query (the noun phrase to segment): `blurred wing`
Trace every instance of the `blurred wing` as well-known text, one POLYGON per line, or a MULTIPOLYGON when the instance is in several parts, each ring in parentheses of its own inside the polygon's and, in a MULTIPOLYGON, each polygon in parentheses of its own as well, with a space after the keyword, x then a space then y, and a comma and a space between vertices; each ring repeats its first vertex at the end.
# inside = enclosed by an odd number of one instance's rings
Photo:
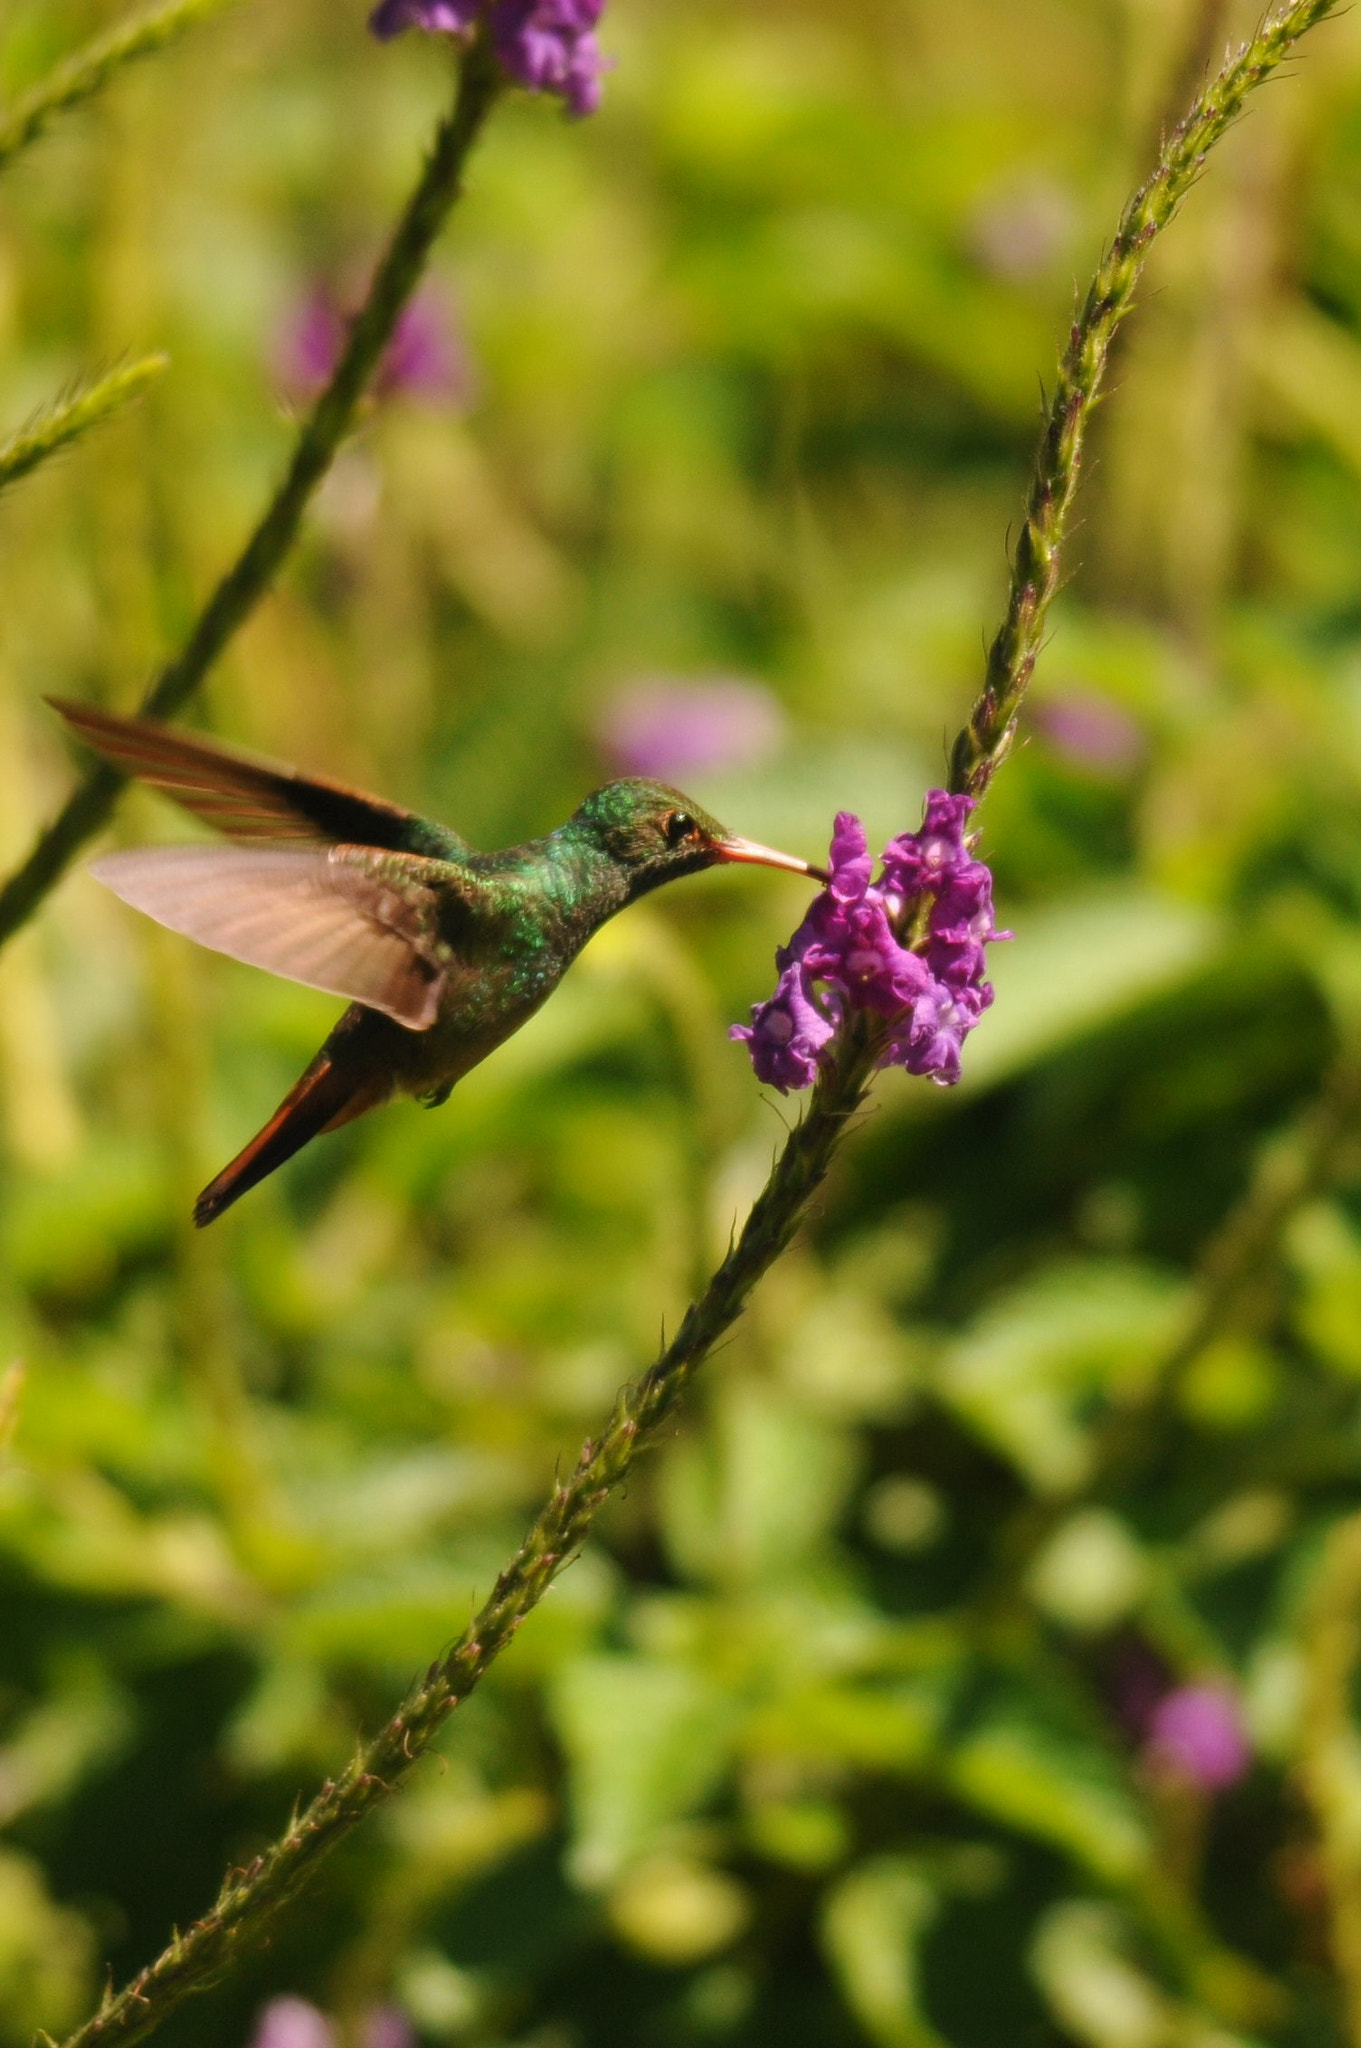
POLYGON ((124 900, 169 928, 233 958, 383 1012, 414 1031, 433 1025, 455 958, 440 933, 440 905, 463 880, 440 862, 346 846, 329 848, 180 846, 117 852, 93 864, 90 871, 124 900))
MULTIPOLYGON (((123 718, 85 704, 51 697, 50 701, 78 737, 125 773, 161 789, 207 823, 236 839, 340 841, 400 851, 414 849, 428 828, 412 812, 324 778, 304 776, 291 768, 258 760, 149 720, 123 718)), ((461 846, 455 835, 440 832, 451 853, 461 846)))

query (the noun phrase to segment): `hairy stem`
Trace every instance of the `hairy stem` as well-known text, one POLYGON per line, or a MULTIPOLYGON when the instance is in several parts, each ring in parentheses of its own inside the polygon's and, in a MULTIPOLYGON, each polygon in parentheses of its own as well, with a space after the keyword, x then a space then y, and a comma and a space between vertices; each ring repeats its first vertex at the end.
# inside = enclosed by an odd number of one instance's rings
POLYGON ((19 480, 133 399, 140 396, 168 367, 168 357, 155 353, 121 367, 60 399, 0 445, 0 490, 19 480))
MULTIPOLYGON (((463 169, 503 81, 484 39, 479 36, 463 53, 454 107, 440 125, 422 174, 380 263, 330 379, 303 424, 288 469, 258 525, 206 604, 179 655, 162 671, 140 704, 141 715, 166 718, 181 709, 265 593, 297 538, 305 510, 352 425, 363 393, 382 359, 401 314, 416 287, 433 246, 460 191, 463 169)), ((80 847, 108 820, 124 777, 102 762, 90 769, 53 822, 41 833, 26 859, 0 888, 0 946, 32 915, 80 847)))
POLYGON ((1101 390, 1113 337, 1135 304, 1135 293, 1154 239, 1170 224, 1201 171, 1206 155, 1239 116, 1251 92, 1278 68, 1302 35, 1333 11, 1337 0, 1294 0, 1272 13, 1255 37, 1217 74, 1170 136, 1149 179, 1130 200, 1073 325, 1048 408, 1024 520, 1014 549, 1006 614, 989 650, 984 685, 951 755, 950 789, 980 798, 1012 744, 1019 710, 1042 643, 1048 611, 1059 584, 1060 553, 1080 472, 1086 429, 1101 390))
POLYGON ((233 0, 166 0, 164 4, 136 10, 58 64, 52 72, 0 114, 0 169, 41 135, 53 117, 92 98, 125 66, 159 51, 197 23, 233 4, 233 0))
POLYGON ((863 1027, 852 1033, 816 1086, 807 1114, 791 1134, 733 1247, 668 1344, 638 1382, 623 1390, 601 1435, 584 1446, 570 1479, 556 1486, 518 1552, 457 1644, 413 1687, 390 1721, 293 1820, 284 1835, 246 1869, 230 1874, 211 1910, 70 2037, 66 2048, 128 2044, 147 2038, 189 1995, 214 1983, 281 1904, 301 1889, 325 1854, 400 1782, 454 1708, 468 1695, 586 1538, 599 1508, 662 1426, 695 1371, 741 1314, 754 1285, 790 1242, 848 1124, 863 1099, 878 1055, 877 1038, 863 1027))

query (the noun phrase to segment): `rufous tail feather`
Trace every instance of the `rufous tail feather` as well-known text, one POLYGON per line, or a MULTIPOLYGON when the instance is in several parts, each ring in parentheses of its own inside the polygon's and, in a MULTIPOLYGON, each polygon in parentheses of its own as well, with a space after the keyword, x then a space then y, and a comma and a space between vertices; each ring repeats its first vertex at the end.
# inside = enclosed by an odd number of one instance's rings
POLYGON ((385 1086, 340 1065, 323 1049, 300 1078, 263 1128, 197 1197, 193 1213, 196 1226, 204 1227, 321 1133, 341 1126, 377 1104, 388 1093, 385 1086))

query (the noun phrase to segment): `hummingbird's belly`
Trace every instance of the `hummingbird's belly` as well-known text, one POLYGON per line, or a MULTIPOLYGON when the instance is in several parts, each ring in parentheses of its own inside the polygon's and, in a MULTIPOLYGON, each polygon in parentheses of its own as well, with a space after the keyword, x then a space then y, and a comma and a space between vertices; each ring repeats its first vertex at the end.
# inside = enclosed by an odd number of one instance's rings
POLYGON ((388 1095, 442 1095, 529 1020, 557 984, 562 972, 527 976, 516 962, 501 971, 463 977, 447 991, 435 1024, 426 1032, 412 1031, 384 1014, 353 1004, 327 1041, 332 1057, 361 1068, 371 1076, 386 1076, 388 1095))

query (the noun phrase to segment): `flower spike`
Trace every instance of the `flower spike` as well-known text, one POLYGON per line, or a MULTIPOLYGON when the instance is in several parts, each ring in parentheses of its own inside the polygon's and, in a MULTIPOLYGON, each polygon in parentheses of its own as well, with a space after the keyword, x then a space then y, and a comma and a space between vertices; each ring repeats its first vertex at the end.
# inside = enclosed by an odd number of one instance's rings
POLYGON ((773 996, 753 1009, 751 1025, 733 1025, 729 1036, 747 1043, 757 1078, 784 1091, 810 1086, 847 1012, 866 1009, 889 1024, 879 1065, 898 1065, 948 1086, 959 1080, 962 1043, 993 999, 984 977, 986 943, 1011 936, 997 931, 993 917, 991 872, 972 853, 964 828, 974 804, 970 798, 935 789, 927 797, 922 827, 889 843, 876 882, 863 825, 853 813, 840 813, 835 821, 827 883, 787 947, 776 952, 780 978, 773 996))

